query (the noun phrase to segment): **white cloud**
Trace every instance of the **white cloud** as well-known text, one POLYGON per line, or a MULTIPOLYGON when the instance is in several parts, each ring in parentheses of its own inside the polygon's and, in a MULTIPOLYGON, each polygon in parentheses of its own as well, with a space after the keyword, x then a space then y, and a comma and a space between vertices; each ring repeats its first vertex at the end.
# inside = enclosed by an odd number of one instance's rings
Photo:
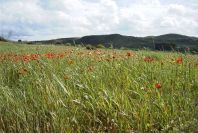
POLYGON ((193 35, 198 35, 197 31, 198 27, 198 23, 197 21, 198 17, 196 12, 197 11, 190 8, 188 8, 182 5, 174 4, 170 4, 172 5, 169 5, 166 15, 161 18, 160 21, 160 26, 162 26, 165 31, 169 31, 172 30, 172 32, 176 32, 184 34, 193 35))
POLYGON ((181 15, 185 15, 187 13, 187 9, 182 5, 175 4, 171 4, 168 9, 168 11, 170 14, 181 15))
MULTIPOLYGON (((173 32, 198 36, 198 7, 190 6, 183 2, 183 4, 175 0, 175 3, 172 3, 168 0, 167 4, 159 0, 55 0, 57 1, 51 0, 10 0, 4 1, 0 0, 1 4, 0 9, 0 25, 1 23, 0 33, 5 32, 12 31, 16 34, 15 38, 31 39, 45 39, 62 37, 81 36, 91 34, 97 34, 118 33, 138 36, 155 35, 173 32)), ((195 3, 196 6, 196 1, 190 0, 195 3)))

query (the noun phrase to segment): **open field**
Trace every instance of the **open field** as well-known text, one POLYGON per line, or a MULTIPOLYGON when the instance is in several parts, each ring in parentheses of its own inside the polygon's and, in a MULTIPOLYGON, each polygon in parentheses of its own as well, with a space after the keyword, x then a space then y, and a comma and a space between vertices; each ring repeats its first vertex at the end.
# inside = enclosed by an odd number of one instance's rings
POLYGON ((0 132, 112 132, 126 132, 130 133, 135 132, 174 132, 178 133, 185 132, 198 132, 198 56, 186 53, 168 52, 137 51, 105 49, 91 50, 87 50, 82 47, 48 46, 34 45, 36 46, 6 43, 0 42, 0 132))

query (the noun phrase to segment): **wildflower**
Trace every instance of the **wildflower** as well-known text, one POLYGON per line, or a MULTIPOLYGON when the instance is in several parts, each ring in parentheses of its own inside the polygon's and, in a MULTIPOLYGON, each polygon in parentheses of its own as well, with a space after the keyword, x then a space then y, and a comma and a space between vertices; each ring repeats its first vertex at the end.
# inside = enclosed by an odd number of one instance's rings
POLYGON ((49 59, 50 59, 55 57, 55 54, 53 53, 45 53, 47 54, 43 55, 49 59))
POLYGON ((31 60, 38 60, 39 55, 37 54, 31 54, 30 57, 31 55, 31 60))
POLYGON ((22 59, 26 64, 28 61, 30 61, 30 58, 26 55, 24 55, 22 59))
POLYGON ((127 54, 127 57, 130 57, 134 55, 132 52, 127 52, 126 56, 127 54))
POLYGON ((58 55, 57 53, 57 58, 64 58, 65 54, 64 56, 64 53, 59 53, 58 55))
POLYGON ((182 64, 183 62, 183 58, 182 57, 178 57, 177 59, 176 57, 176 63, 178 64, 182 64))
POLYGON ((145 63, 146 62, 150 62, 154 61, 154 58, 149 56, 145 57, 144 58, 145 63))
POLYGON ((163 86, 159 83, 156 83, 155 86, 156 89, 159 89, 163 86))

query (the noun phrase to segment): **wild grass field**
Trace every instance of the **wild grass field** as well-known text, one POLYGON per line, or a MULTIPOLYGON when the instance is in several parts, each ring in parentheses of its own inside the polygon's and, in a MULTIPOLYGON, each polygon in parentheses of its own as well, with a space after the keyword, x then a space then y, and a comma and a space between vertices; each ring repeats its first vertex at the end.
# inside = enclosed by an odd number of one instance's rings
POLYGON ((107 49, 87 50, 82 47, 73 47, 45 45, 31 45, 7 43, 0 42, 0 132, 55 132, 59 133, 64 132, 104 132, 115 133, 119 132, 128 133, 138 133, 151 132, 156 133, 160 132, 169 133, 198 133, 198 56, 187 53, 148 51, 136 51, 107 49))

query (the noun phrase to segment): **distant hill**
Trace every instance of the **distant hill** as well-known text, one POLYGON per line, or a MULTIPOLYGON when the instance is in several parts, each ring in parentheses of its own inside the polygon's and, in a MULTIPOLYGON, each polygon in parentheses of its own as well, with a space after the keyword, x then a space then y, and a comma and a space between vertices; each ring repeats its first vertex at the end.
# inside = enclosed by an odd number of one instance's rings
POLYGON ((121 35, 119 34, 111 34, 107 35, 94 35, 86 36, 79 38, 63 38, 50 40, 40 41, 34 41, 29 43, 37 43, 50 44, 48 43, 57 44, 69 44, 73 45, 76 44, 80 44, 85 45, 90 44, 94 46, 97 46, 98 44, 102 44, 106 47, 110 47, 111 45, 115 48, 119 48, 123 47, 128 48, 149 48, 154 49, 154 44, 163 43, 171 44, 175 44, 178 47, 186 47, 197 48, 198 46, 198 38, 196 37, 192 37, 183 35, 175 34, 168 34, 157 36, 138 37, 121 35))
POLYGON ((75 37, 77 38, 73 37, 75 38, 62 38, 49 40, 39 41, 32 41, 28 43, 38 43, 51 44, 49 43, 54 44, 65 44, 69 43, 70 44, 74 44, 75 42, 75 40, 81 39, 79 38, 75 37))
POLYGON ((0 36, 0 41, 8 41, 6 39, 0 36))

